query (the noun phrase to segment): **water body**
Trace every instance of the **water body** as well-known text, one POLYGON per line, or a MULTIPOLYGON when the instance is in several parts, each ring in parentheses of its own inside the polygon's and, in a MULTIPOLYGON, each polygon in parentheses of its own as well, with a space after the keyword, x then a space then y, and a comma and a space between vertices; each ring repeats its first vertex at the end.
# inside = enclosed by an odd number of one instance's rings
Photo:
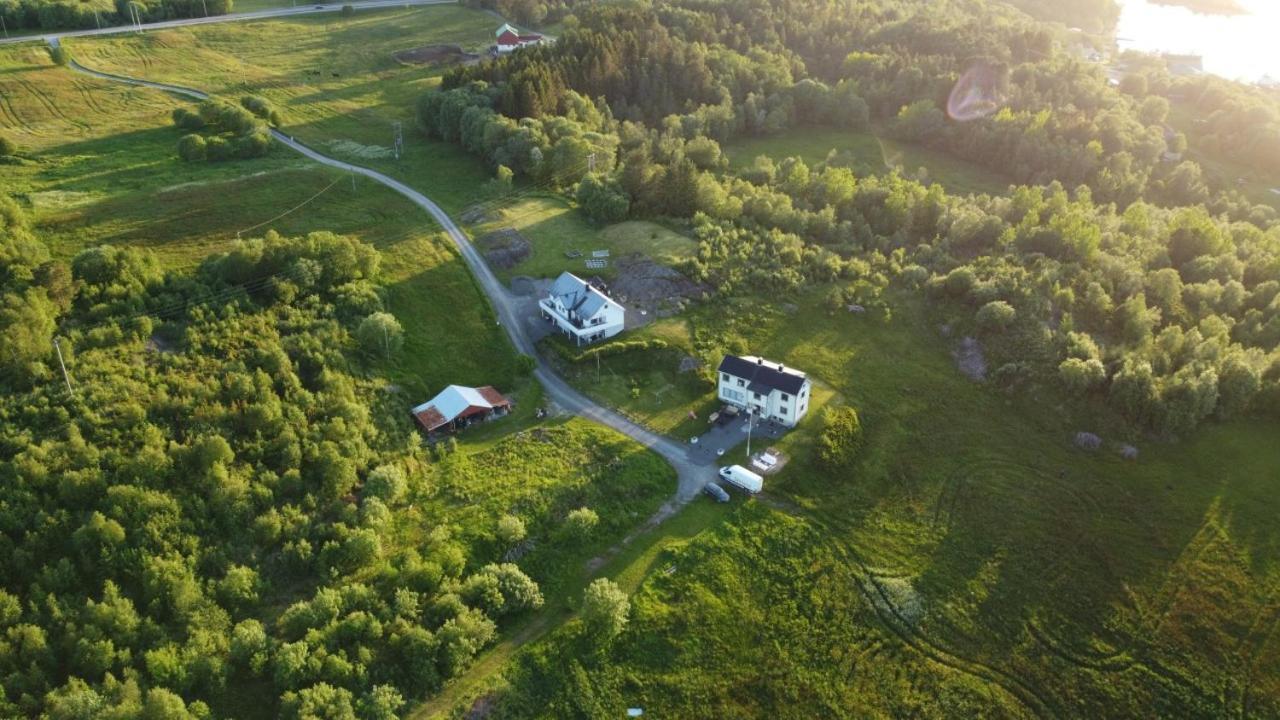
POLYGON ((1252 82, 1268 77, 1280 82, 1280 0, 1237 0, 1249 12, 1243 15, 1225 16, 1197 14, 1184 7, 1156 5, 1146 0, 1120 0, 1122 11, 1117 30, 1117 38, 1121 49, 1201 55, 1205 71, 1228 78, 1252 82))

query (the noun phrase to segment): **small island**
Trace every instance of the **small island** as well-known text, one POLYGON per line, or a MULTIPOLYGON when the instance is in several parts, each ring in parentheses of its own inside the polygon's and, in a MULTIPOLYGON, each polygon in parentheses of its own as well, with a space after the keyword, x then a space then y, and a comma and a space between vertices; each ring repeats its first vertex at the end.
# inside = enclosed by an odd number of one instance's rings
POLYGON ((1198 14, 1232 16, 1248 14, 1248 10, 1236 0, 1151 0, 1155 5, 1185 7, 1198 14))

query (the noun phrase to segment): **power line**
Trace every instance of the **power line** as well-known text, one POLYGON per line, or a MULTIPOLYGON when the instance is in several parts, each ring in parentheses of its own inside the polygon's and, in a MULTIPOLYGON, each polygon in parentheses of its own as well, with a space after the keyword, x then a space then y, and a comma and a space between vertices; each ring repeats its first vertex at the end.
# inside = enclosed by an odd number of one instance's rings
POLYGON ((247 233, 274 222, 287 216, 300 209, 316 199, 325 193, 343 179, 340 175, 339 177, 317 193, 298 205, 270 219, 245 229, 236 232, 237 240, 242 233, 247 233))

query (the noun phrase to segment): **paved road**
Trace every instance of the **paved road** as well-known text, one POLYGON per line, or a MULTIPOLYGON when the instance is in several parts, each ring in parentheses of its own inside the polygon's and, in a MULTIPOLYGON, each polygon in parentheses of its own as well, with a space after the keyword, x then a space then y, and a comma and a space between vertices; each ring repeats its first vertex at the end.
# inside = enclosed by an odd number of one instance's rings
MULTIPOLYGON (((659 454, 673 466, 678 476, 678 488, 674 502, 664 508, 663 513, 670 513, 680 504, 696 497, 703 484, 714 476, 714 471, 693 461, 687 446, 648 430, 591 400, 568 385, 541 359, 527 334, 523 320, 516 311, 518 300, 497 278, 460 228, 437 204, 423 194, 399 181, 374 170, 335 159, 320 153, 277 130, 272 130, 276 141, 321 164, 362 175, 398 192, 430 214, 449 235, 492 303, 502 324, 517 350, 537 360, 534 375, 554 401, 568 411, 615 429, 659 454)), ((71 60, 69 67, 76 71, 107 80, 154 88, 195 99, 207 99, 206 93, 190 88, 94 71, 71 60)), ((56 46, 59 38, 51 38, 50 43, 56 46)))
MULTIPOLYGON (((343 3, 305 3, 296 7, 292 7, 173 20, 142 24, 142 31, 206 24, 274 18, 329 12, 339 12, 346 3, 357 10, 445 4, 456 4, 456 0, 357 0, 343 3)), ((0 45, 44 40, 49 41, 61 38, 116 34, 134 32, 138 29, 131 25, 119 25, 95 29, 57 31, 49 33, 39 33, 0 38, 0 45)))

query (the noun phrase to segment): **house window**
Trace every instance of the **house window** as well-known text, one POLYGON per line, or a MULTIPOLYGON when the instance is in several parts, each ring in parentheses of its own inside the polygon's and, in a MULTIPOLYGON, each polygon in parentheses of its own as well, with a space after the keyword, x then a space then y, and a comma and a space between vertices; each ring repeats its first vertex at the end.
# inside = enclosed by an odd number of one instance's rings
POLYGON ((790 400, 788 399, 790 399, 788 394, 782 392, 781 397, 781 401, 785 402, 790 400))
POLYGON ((754 398, 757 402, 758 401, 762 400, 762 396, 758 393, 753 393, 754 398))
POLYGON ((741 387, 745 386, 745 383, 743 379, 739 378, 737 381, 737 386, 741 387))
POLYGON ((781 414, 785 416, 788 412, 788 408, 785 406, 781 406, 780 409, 781 414))
POLYGON ((722 373, 722 380, 727 383, 730 379, 729 375, 726 373, 722 373))

